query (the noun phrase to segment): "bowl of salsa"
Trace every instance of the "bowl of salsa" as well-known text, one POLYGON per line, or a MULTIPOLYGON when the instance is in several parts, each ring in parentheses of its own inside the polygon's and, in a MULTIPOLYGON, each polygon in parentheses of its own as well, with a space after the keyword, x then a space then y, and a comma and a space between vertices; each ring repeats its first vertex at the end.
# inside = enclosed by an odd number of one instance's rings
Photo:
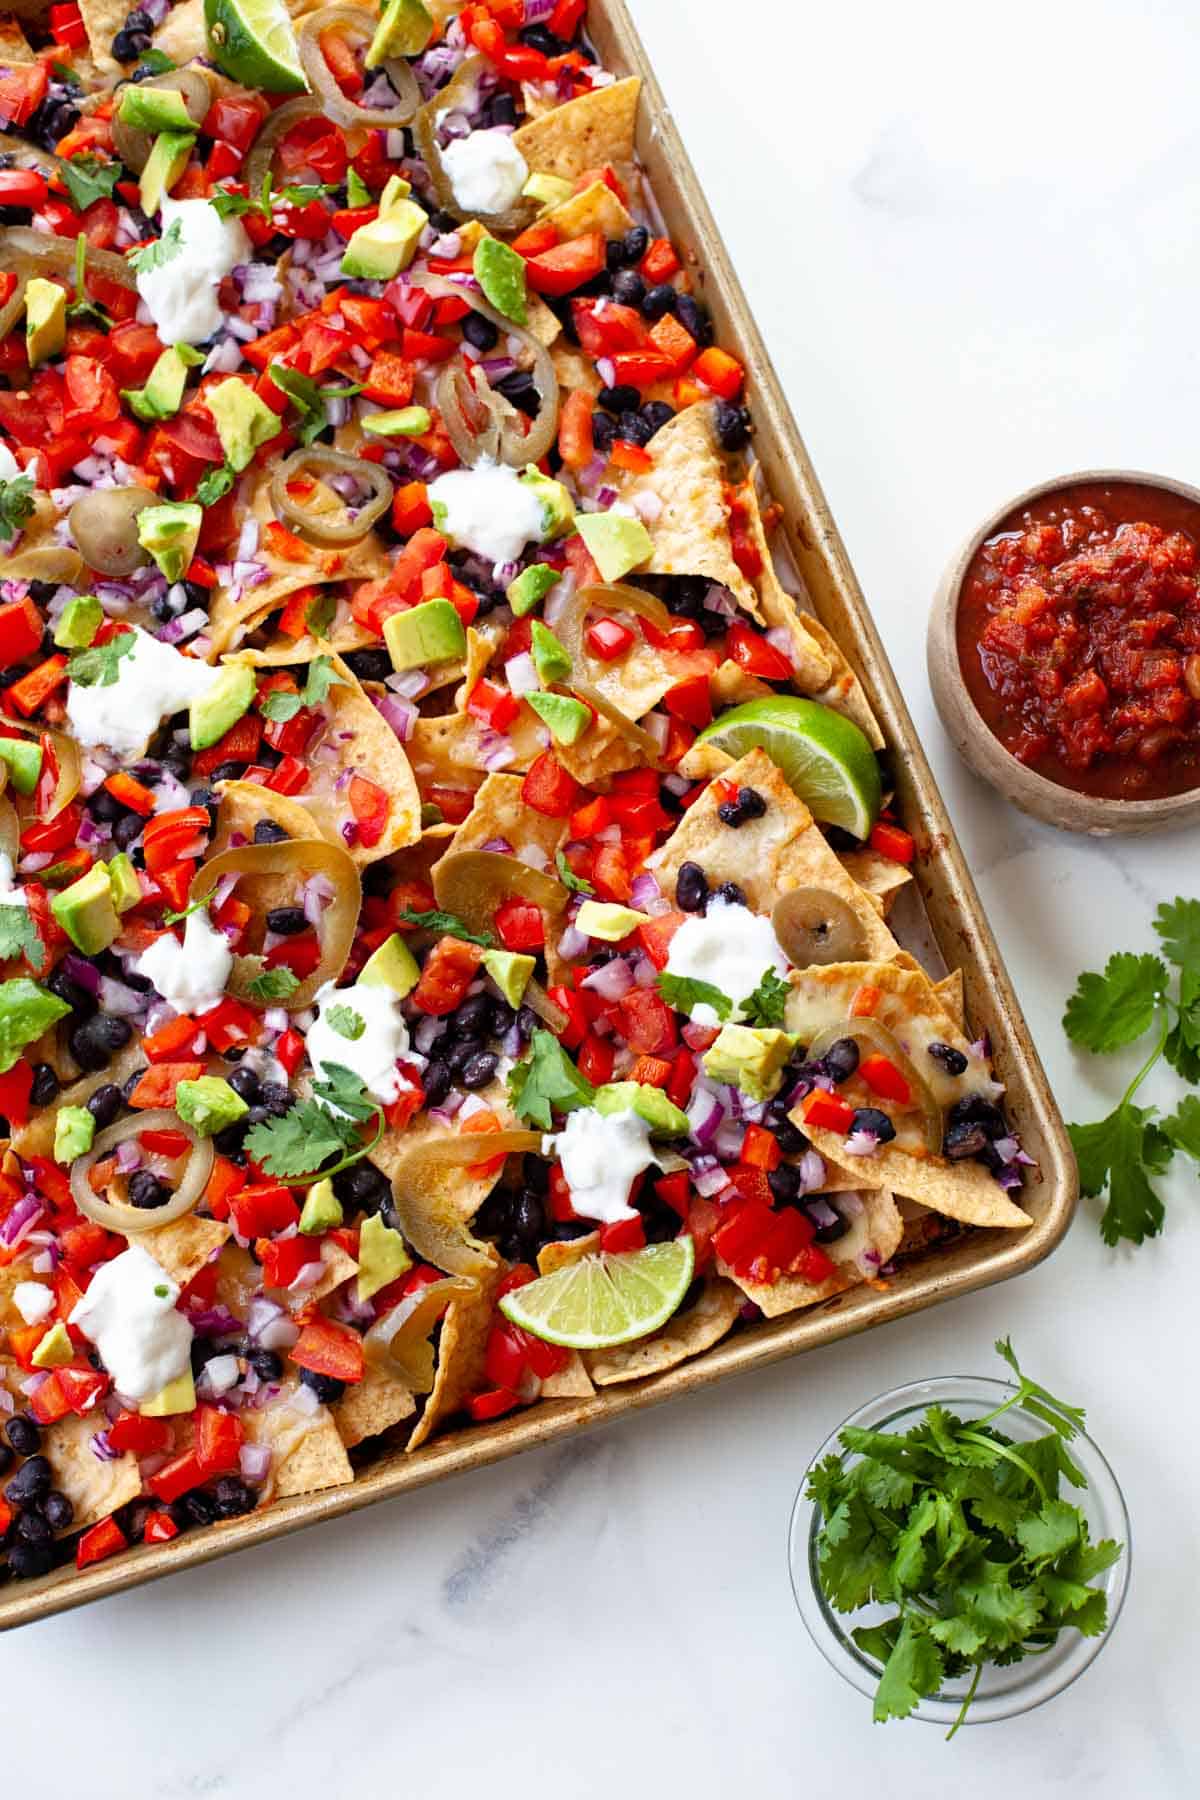
POLYGON ((1090 471, 1041 483, 988 516, 954 559, 940 585, 930 617, 927 648, 931 688, 947 731, 969 766, 1032 815, 1061 828, 1100 834, 1144 832, 1200 818, 1200 487, 1134 471, 1090 471))

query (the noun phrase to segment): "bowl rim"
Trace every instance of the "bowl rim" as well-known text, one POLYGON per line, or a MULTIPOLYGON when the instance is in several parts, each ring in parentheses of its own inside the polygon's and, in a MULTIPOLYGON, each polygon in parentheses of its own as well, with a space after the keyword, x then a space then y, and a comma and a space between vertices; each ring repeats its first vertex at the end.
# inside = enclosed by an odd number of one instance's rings
MULTIPOLYGON (((789 1577, 796 1606, 809 1637, 829 1666, 862 1695, 873 1699, 879 1668, 853 1642, 850 1623, 842 1625, 823 1595, 815 1575, 815 1551, 821 1508, 805 1494, 810 1474, 830 1453, 843 1459, 852 1454, 841 1447, 840 1435, 847 1427, 865 1424, 880 1430, 937 1404, 980 1406, 987 1409, 1018 1392, 1016 1384, 1001 1377, 959 1374, 927 1376, 878 1393, 835 1426, 808 1461, 789 1516, 787 1546, 789 1577)), ((1080 1636, 1068 1646, 1062 1663, 1046 1670, 1039 1656, 1026 1657, 1018 1666, 1026 1675, 999 1695, 976 1697, 961 1725, 991 1724, 1036 1709, 1071 1686, 1090 1667, 1113 1635, 1127 1599, 1132 1570, 1133 1542, 1128 1510, 1121 1484, 1102 1449, 1086 1429, 1077 1429, 1070 1443, 1080 1457, 1086 1456, 1088 1483, 1079 1500, 1086 1507, 1087 1495, 1095 1495, 1115 1516, 1122 1553, 1101 1584, 1108 1594, 1109 1614, 1104 1631, 1095 1637, 1080 1636)), ((910 1717, 945 1726, 958 1722, 962 1696, 950 1689, 921 1699, 910 1717)), ((1017 1406, 1013 1414, 1044 1424, 1036 1416, 1017 1406)))
POLYGON ((956 625, 962 585, 974 555, 1009 514, 1050 493, 1084 483, 1120 482, 1160 489, 1200 505, 1200 485, 1138 469, 1104 468, 1069 472, 1033 484, 990 511, 952 557, 938 583, 931 609, 927 638, 927 655, 930 684, 939 714, 957 748, 977 774, 1036 817, 1061 828, 1099 833, 1136 832, 1200 818, 1200 786, 1148 800, 1132 800, 1083 794, 1025 767, 999 742, 978 710, 966 684, 958 658, 956 625))

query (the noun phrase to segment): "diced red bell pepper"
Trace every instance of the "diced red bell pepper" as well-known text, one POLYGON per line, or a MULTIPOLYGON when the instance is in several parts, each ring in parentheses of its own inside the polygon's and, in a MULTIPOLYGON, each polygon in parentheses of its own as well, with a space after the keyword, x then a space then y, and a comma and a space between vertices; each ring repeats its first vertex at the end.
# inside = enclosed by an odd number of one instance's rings
POLYGON ((26 596, 19 600, 0 606, 0 663, 7 668, 13 667, 37 653, 40 646, 44 627, 42 619, 34 602, 26 596))
POLYGON ((673 374, 681 374, 696 359, 698 346, 695 340, 673 313, 668 312, 655 322, 650 332, 650 338, 657 350, 671 361, 673 374))
POLYGON ((84 1533, 76 1544, 76 1567, 81 1570, 94 1563, 105 1559, 127 1547, 128 1541, 113 1517, 109 1516, 84 1533))
POLYGON ((206 1068, 202 1060, 159 1063, 148 1068, 129 1095, 128 1103, 131 1108, 145 1110, 175 1107, 177 1087, 181 1081, 194 1081, 204 1074, 206 1068))
POLYGON ((726 641, 727 652, 737 664, 749 673, 769 681, 783 681, 791 678, 792 668, 786 657, 753 628, 741 621, 735 621, 729 628, 726 641))
POLYGON ((550 998, 567 1014, 567 1024, 556 1034, 566 1049, 573 1049, 581 1045, 589 1029, 589 1021, 582 997, 575 989, 556 984, 548 990, 550 998))
POLYGON ((546 816, 560 818, 568 815, 578 803, 582 791, 576 781, 562 766, 551 752, 545 750, 535 760, 522 782, 522 797, 526 805, 546 816))
POLYGON ((617 351, 612 357, 615 383, 619 385, 631 385, 642 390, 670 378, 671 368, 669 359, 656 350, 617 351))
POLYGON ((191 1140, 185 1132, 168 1129, 146 1130, 139 1134, 138 1140, 144 1152, 149 1155, 159 1155, 171 1160, 181 1157, 190 1148, 191 1140))
POLYGON ((639 266, 640 272, 649 284, 657 285, 667 282, 680 268, 679 259, 669 239, 657 238, 651 242, 639 266))
POLYGON ((629 1072, 628 1079, 639 1084, 665 1089, 671 1073, 672 1064, 670 1060, 648 1055, 638 1057, 629 1072))
POLYGON ((251 763, 257 756, 263 733, 263 720, 256 711, 245 713, 216 743, 197 753, 193 758, 192 771, 195 776, 206 776, 226 762, 251 763))
POLYGON ((615 1049, 610 1040, 590 1031, 580 1047, 577 1060, 580 1073, 595 1086, 603 1085, 611 1080, 615 1058, 615 1049))
POLYGON ((318 1314, 305 1325, 298 1340, 289 1353, 291 1360, 301 1367, 349 1383, 362 1381, 364 1372, 363 1340, 356 1332, 318 1314))
POLYGON ((686 1047, 681 1047, 675 1054, 671 1063, 671 1073, 666 1085, 667 1097, 681 1110, 685 1109, 695 1082, 696 1072, 691 1053, 686 1047))
POLYGON ((168 1021, 155 1032, 144 1037, 142 1046, 150 1063, 168 1062, 179 1057, 181 1053, 193 1048, 202 1029, 193 1018, 185 1014, 168 1021))
POLYGON ((494 916, 495 929, 505 950, 518 952, 538 951, 544 947, 545 933, 543 916, 538 905, 513 895, 496 909, 494 916))
POLYGON ((592 425, 595 401, 585 388, 576 388, 568 394, 560 409, 558 433, 558 448, 563 462, 568 468, 578 469, 587 468, 595 454, 592 425))
POLYGON ((605 617, 596 621, 586 629, 585 640, 589 651, 600 660, 611 661, 625 653, 634 641, 634 633, 631 628, 615 620, 605 617))
POLYGON ((263 1286, 285 1291, 290 1288, 302 1269, 309 1264, 320 1260, 319 1249, 312 1238, 298 1235, 276 1239, 262 1238, 256 1240, 255 1251, 261 1263, 263 1286))
POLYGON ((483 1370, 485 1378, 497 1388, 518 1389, 527 1370, 526 1356, 513 1328, 499 1320, 492 1327, 486 1344, 483 1370))
POLYGON ((59 1254, 69 1267, 82 1272, 115 1255, 124 1247, 124 1240, 91 1221, 84 1221, 61 1234, 58 1241, 59 1254))
POLYGON ((506 1388, 498 1388, 468 1397, 465 1404, 469 1417, 476 1422, 486 1422, 496 1418, 514 1409, 519 1403, 518 1393, 506 1388))
POLYGON ((519 702, 509 689, 483 676, 475 684, 467 698, 466 707, 467 712, 498 733, 505 733, 519 714, 519 702))
POLYGON ((681 1220, 687 1223, 691 1199, 690 1177, 686 1170, 680 1170, 663 1177, 653 1183, 655 1193, 661 1201, 677 1213, 681 1220))
POLYGON ((223 1054, 230 1049, 258 1043, 264 1034, 260 1017, 251 1007, 233 997, 227 996, 202 1015, 197 1025, 206 1032, 210 1046, 219 1053, 223 1054))
POLYGON ((653 918, 638 926, 635 934, 640 945, 656 968, 661 970, 666 967, 671 943, 675 934, 684 922, 686 915, 675 910, 653 918))
POLYGON ((905 865, 911 864, 915 855, 915 841, 911 834, 890 822, 881 820, 873 827, 868 840, 871 848, 881 854, 905 865))
POLYGON ((40 663, 26 675, 10 685, 7 691, 8 697, 24 717, 31 717, 39 710, 56 690, 68 680, 66 655, 54 654, 40 663))
POLYGON ((365 847, 373 847, 379 843, 387 827, 391 809, 391 800, 386 790, 366 777, 355 774, 351 779, 348 796, 351 810, 357 827, 357 841, 365 847))
POLYGON ((598 1245, 602 1252, 613 1254, 637 1250, 645 1247, 646 1241, 643 1222, 640 1217, 616 1221, 602 1226, 598 1245))
POLYGON ((168 1504, 202 1483, 205 1477, 201 1463, 194 1449, 188 1449, 158 1469, 148 1480, 146 1484, 152 1494, 157 1498, 168 1504))
POLYGON ((843 1135, 848 1134, 852 1126, 854 1109, 838 1095, 828 1093, 819 1089, 813 1091, 802 1104, 805 1122, 816 1127, 831 1130, 843 1135))
POLYGON ((239 1454, 244 1438, 242 1423, 236 1413, 208 1404, 202 1404, 196 1409, 194 1450, 207 1478, 234 1472, 239 1467, 239 1454))
POLYGON ((168 1541, 179 1535, 179 1527, 168 1512, 156 1509, 147 1516, 143 1529, 143 1541, 150 1544, 168 1541))
POLYGON ((782 1159, 782 1153, 775 1137, 769 1130, 758 1124, 751 1123, 746 1127, 740 1154, 741 1161, 756 1168, 769 1172, 778 1167, 782 1159))
POLYGON ((662 704, 665 710, 674 717, 682 720, 700 730, 710 722, 713 716, 708 676, 702 673, 684 679, 669 689, 663 697, 662 704))
POLYGON ((421 528, 430 526, 432 519, 432 513, 427 496, 427 485, 419 480, 399 485, 394 492, 391 517, 393 528, 400 537, 410 537, 421 528))
POLYGON ((849 1009, 849 1017, 872 1017, 877 1011, 882 997, 881 990, 873 985, 864 983, 857 989, 852 997, 849 1009))
POLYGON ((219 1154, 215 1158, 205 1191, 205 1200, 209 1210, 216 1219, 223 1220, 229 1217, 231 1201, 249 1182, 248 1169, 219 1154))
POLYGON ((906 1107, 912 1098, 910 1083, 893 1061, 882 1053, 873 1053, 861 1059, 858 1070, 859 1075, 875 1095, 906 1107))
POLYGON ((140 1457, 164 1451, 171 1443, 171 1431, 168 1420, 143 1416, 135 1411, 123 1410, 107 1428, 107 1436, 112 1448, 121 1453, 130 1452, 140 1457))
POLYGON ((713 1243, 717 1253, 728 1265, 739 1272, 748 1266, 766 1243, 776 1223, 776 1217, 769 1205, 761 1201, 732 1201, 723 1208, 721 1219, 713 1234, 713 1243))
POLYGON ((740 362, 719 347, 711 346, 696 356, 691 373, 721 398, 731 402, 740 394, 744 380, 744 371, 740 362))
POLYGON ((289 1188, 275 1183, 265 1182, 246 1187, 228 1197, 230 1218, 239 1237, 249 1240, 269 1237, 299 1223, 300 1210, 289 1188))
POLYGON ((147 869, 153 876, 177 861, 200 854, 204 847, 210 827, 208 811, 202 807, 188 807, 159 814, 147 823, 143 837, 143 849, 147 869))
POLYGON ((629 1048, 639 1055, 659 1056, 675 1051, 678 1041, 674 1013, 653 989, 632 988, 616 1005, 621 1029, 629 1048))
POLYGON ((303 1059, 304 1053, 304 1041, 298 1032, 290 1029, 281 1035, 275 1046, 275 1055, 282 1064, 289 1077, 293 1075, 303 1059))
POLYGON ((433 948, 427 957, 418 982, 412 993, 413 1004, 420 1010, 434 1016, 443 1016, 455 1010, 461 1003, 482 961, 483 951, 481 947, 450 936, 444 936, 433 948))
POLYGON ((613 441, 609 453, 609 460, 614 467, 630 473, 639 474, 647 473, 654 467, 654 461, 646 449, 629 440, 618 438, 613 441))
POLYGON ((0 1115, 8 1119, 10 1125, 19 1126, 27 1124, 30 1114, 30 1096, 33 1080, 33 1068, 27 1060, 21 1059, 9 1070, 0 1076, 0 1115))
POLYGON ((537 293, 558 296, 566 295, 603 272, 606 265, 606 246, 603 232, 589 232, 543 251, 526 260, 526 274, 529 285, 537 293))

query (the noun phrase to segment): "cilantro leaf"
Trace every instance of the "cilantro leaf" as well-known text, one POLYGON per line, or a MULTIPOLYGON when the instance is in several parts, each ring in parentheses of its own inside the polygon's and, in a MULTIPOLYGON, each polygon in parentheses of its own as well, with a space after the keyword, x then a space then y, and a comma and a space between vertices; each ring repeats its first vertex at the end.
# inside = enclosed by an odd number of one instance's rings
POLYGON ((767 968, 758 986, 742 1005, 748 1025, 759 1027, 777 1027, 783 1025, 785 1014, 785 1003, 790 990, 788 982, 779 976, 774 969, 767 968))
POLYGON ((559 849, 556 853, 556 866, 559 879, 569 891, 590 895, 594 894, 595 890, 592 884, 574 873, 563 851, 559 849))
POLYGON ((537 1028, 532 1035, 530 1058, 514 1067, 507 1078, 511 1102, 518 1117, 544 1131, 552 1130, 552 1108, 564 1113, 590 1104, 595 1095, 595 1088, 578 1070, 549 1031, 537 1028))
POLYGON ((209 470, 196 487, 194 498, 203 507, 212 507, 232 489, 236 479, 236 472, 227 464, 209 470))
POLYGON ((332 398, 350 398, 362 392, 362 384, 347 384, 340 386, 322 388, 314 378, 300 371, 278 363, 270 363, 268 371, 272 382, 289 397, 301 416, 298 435, 302 444, 309 444, 327 427, 326 400, 332 398))
POLYGON ((733 1010, 733 1004, 717 987, 705 982, 664 972, 658 976, 658 989, 664 1001, 676 1010, 690 1014, 694 1008, 702 1004, 711 1008, 718 1018, 723 1021, 729 1018, 733 1010))
POLYGON ((492 933, 473 933, 463 920, 456 915, 436 909, 424 911, 416 911, 410 908, 404 908, 397 914, 397 920, 421 929, 439 932, 487 948, 493 943, 492 933))
POLYGON ((218 186, 209 197, 209 203, 220 219, 238 218, 251 214, 261 215, 264 211, 263 202, 251 196, 239 194, 218 186))
POLYGON ((1080 976, 1074 994, 1069 998, 1063 1020, 1064 1030, 1073 1041, 1096 1053, 1108 1053, 1134 1041, 1148 1031, 1167 985, 1167 970, 1161 959, 1149 954, 1117 953, 1110 957, 1102 976, 1089 971, 1080 976))
POLYGON ((300 984, 295 972, 284 964, 270 969, 264 969, 252 977, 245 987, 245 994, 248 999, 261 1002, 274 1002, 287 999, 300 984))
POLYGON ((150 46, 142 53, 138 66, 138 73, 161 74, 173 71, 178 65, 170 56, 156 47, 150 46))
POLYGON ((305 624, 308 631, 315 637, 325 637, 336 613, 336 602, 332 594, 326 590, 322 590, 308 603, 305 613, 305 624))
POLYGON ((938 1692, 944 1677, 944 1661, 927 1628, 906 1617, 894 1647, 884 1667, 876 1693, 872 1714, 874 1722, 885 1722, 890 1718, 906 1718, 914 1711, 920 1699, 938 1692))
POLYGON ((349 1006, 341 1005, 333 1005, 324 1015, 333 1030, 348 1041, 357 1041, 363 1036, 366 1028, 365 1021, 361 1015, 349 1006))
POLYGON ((45 960, 45 950, 27 907, 19 904, 0 905, 0 964, 24 953, 35 970, 41 970, 45 960))
POLYGON ((1079 1168, 1081 1188, 1085 1195, 1098 1196, 1108 1189, 1108 1202, 1101 1219, 1101 1232, 1105 1242, 1113 1246, 1121 1237, 1139 1243, 1161 1231, 1165 1209, 1149 1178, 1165 1171, 1172 1153, 1170 1142, 1153 1120, 1153 1109, 1141 1108, 1126 1100, 1104 1119, 1088 1125, 1067 1125, 1079 1168))
POLYGON ((1172 962, 1181 967, 1200 965, 1200 900, 1178 897, 1172 902, 1160 903, 1152 926, 1162 940, 1163 954, 1172 962))
POLYGON ((129 253, 127 260, 137 274, 144 274, 165 266, 182 254, 182 223, 177 218, 159 238, 129 253))
POLYGON ((1035 1568, 1054 1561, 1079 1542, 1082 1517, 1079 1508, 1059 1499, 1048 1503, 1036 1515, 1022 1519, 1016 1526, 1013 1533, 1026 1553, 1026 1558, 1035 1568))
POLYGON ((345 1065, 323 1061, 320 1065, 323 1079, 314 1081, 313 1090, 317 1096, 354 1120, 365 1121, 379 1110, 375 1102, 367 1095, 364 1082, 356 1073, 345 1065))
POLYGON ((14 1066, 26 1045, 35 1041, 51 1026, 70 1012, 70 1007, 50 991, 26 977, 17 977, 0 983, 0 1074, 5 1073, 14 1066))
POLYGON ((1162 1120, 1162 1131, 1176 1150, 1180 1150, 1200 1161, 1200 1098, 1193 1094, 1184 1096, 1175 1112, 1162 1120))
POLYGON ((30 475, 20 475, 6 481, 0 481, 0 541, 10 541, 30 518, 34 510, 34 482, 30 475))
POLYGON ((288 1185, 303 1185, 318 1175, 333 1175, 369 1156, 379 1141, 385 1124, 382 1109, 368 1097, 362 1080, 342 1064, 321 1063, 324 1079, 313 1083, 314 1099, 298 1099, 282 1117, 272 1118, 248 1131, 244 1142, 247 1152, 271 1177, 288 1185), (365 1142, 359 1135, 360 1124, 375 1119, 375 1134, 365 1142), (329 1165, 330 1156, 338 1159, 329 1165))
POLYGON ((70 159, 62 159, 60 169, 73 205, 77 211, 83 211, 98 199, 111 197, 118 181, 124 177, 125 172, 120 161, 104 161, 95 156, 85 155, 70 159))
POLYGON ((180 911, 165 910, 163 914, 163 923, 170 926, 184 921, 194 913, 207 908, 213 897, 213 888, 193 898, 180 911))
POLYGON ((71 681, 82 687, 115 685, 118 681, 120 660, 134 651, 136 638, 133 632, 121 632, 102 645, 95 645, 74 653, 68 661, 68 674, 71 681))

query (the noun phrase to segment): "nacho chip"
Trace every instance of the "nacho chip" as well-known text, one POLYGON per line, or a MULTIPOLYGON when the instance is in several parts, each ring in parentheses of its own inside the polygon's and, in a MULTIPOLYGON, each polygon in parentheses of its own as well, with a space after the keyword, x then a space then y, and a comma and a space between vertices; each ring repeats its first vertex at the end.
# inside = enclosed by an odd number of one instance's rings
POLYGON ((959 1032, 966 1036, 964 975, 961 968, 953 971, 933 985, 933 989, 946 1013, 953 1019, 959 1032))
POLYGON ((855 882, 864 890, 880 901, 884 917, 888 915, 899 891, 912 881, 911 873, 904 865, 869 848, 865 847, 859 850, 839 852, 839 860, 855 882))
POLYGON ((327 1297, 357 1273, 358 1263, 339 1243, 326 1239, 320 1242, 320 1259, 324 1267, 324 1274, 310 1287, 287 1295, 286 1299, 289 1309, 294 1313, 327 1297))
POLYGON ((724 1337, 736 1320, 742 1301, 735 1285, 719 1277, 709 1277, 692 1305, 676 1313, 660 1330, 641 1340, 586 1354, 584 1360, 593 1381, 603 1387, 662 1373, 707 1349, 724 1337))
POLYGON ((726 473, 715 430, 715 405, 699 401, 680 412, 660 428, 645 446, 655 465, 648 473, 626 478, 621 498, 637 507, 638 495, 648 495, 659 508, 654 518, 643 519, 654 547, 651 559, 639 573, 704 576, 727 587, 744 610, 758 618, 759 599, 733 558, 724 490, 726 473))
POLYGON ((571 1351, 563 1368, 542 1380, 540 1391, 540 1399, 575 1398, 591 1398, 595 1392, 595 1385, 578 1351, 571 1351))
POLYGON ((982 1164, 972 1161, 950 1162, 940 1157, 919 1157, 890 1144, 882 1145, 870 1157, 852 1158, 845 1156, 845 1139, 833 1132, 804 1125, 808 1137, 830 1167, 840 1166, 845 1174, 852 1174, 861 1187, 878 1186, 917 1200, 933 1210, 967 1225, 1013 1229, 1028 1227, 1033 1220, 1014 1203, 982 1164), (836 1163, 840 1149, 842 1163, 836 1163))
POLYGON ((634 136, 640 79, 632 76, 580 96, 517 128, 512 139, 532 171, 553 174, 569 180, 609 163, 618 168, 631 164, 634 154, 634 136))
POLYGON ((206 1265, 232 1234, 232 1228, 228 1223, 190 1213, 167 1225, 137 1235, 129 1240, 145 1249, 180 1288, 185 1287, 206 1265))
POLYGON ((539 215, 539 223, 552 223, 560 233, 560 240, 565 241, 593 231, 601 231, 607 239, 623 238, 634 225, 633 217, 605 181, 597 180, 581 191, 539 215))
POLYGON ((340 1438, 347 1449, 383 1433, 412 1415, 416 1409, 415 1398, 406 1386, 384 1366, 367 1360, 363 1381, 347 1386, 344 1397, 332 1407, 333 1416, 340 1438))
POLYGON ((479 789, 471 815, 456 830, 445 846, 445 855, 484 848, 492 839, 509 842, 518 858, 553 874, 556 851, 566 839, 567 821, 561 818, 552 818, 527 806, 522 799, 522 782, 519 776, 499 772, 488 776, 479 789))
POLYGON ((272 1468, 262 1491, 264 1499, 314 1492, 351 1482, 355 1476, 332 1413, 323 1406, 312 1412, 302 1411, 291 1403, 287 1392, 264 1410, 243 1409, 240 1415, 248 1442, 269 1445, 273 1452, 272 1468))
MULTIPOLYGON (((78 0, 92 58, 100 74, 107 76, 119 75, 124 72, 110 53, 113 39, 122 28, 129 8, 122 0, 78 0)), ((18 9, 27 17, 23 6, 18 9)))
POLYGON ((551 351, 551 359, 559 385, 564 392, 582 388, 594 396, 598 394, 602 385, 593 361, 580 351, 565 343, 556 344, 551 351))
POLYGON ((827 687, 834 674, 833 663, 808 629, 809 615, 801 611, 797 600, 785 591, 778 578, 764 528, 755 480, 752 473, 737 491, 744 507, 748 536, 763 565, 756 581, 763 617, 768 627, 784 630, 790 639, 795 685, 803 693, 814 693, 827 687))
POLYGON ((35 61, 36 57, 17 20, 11 13, 0 14, 0 63, 6 66, 28 64, 35 61))
POLYGON ((421 1417, 408 1442, 407 1449, 411 1451, 420 1447, 442 1421, 459 1410, 468 1395, 480 1388, 484 1379, 484 1359, 493 1316, 495 1291, 501 1276, 498 1267, 483 1278, 479 1294, 451 1301, 441 1328, 434 1386, 421 1417))
MULTIPOLYGON (((903 1221, 893 1195, 884 1188, 862 1191, 840 1190, 857 1200, 849 1231, 833 1243, 822 1247, 837 1267, 836 1272, 823 1283, 811 1283, 795 1277, 783 1276, 773 1284, 759 1283, 740 1277, 722 1263, 717 1265, 769 1319, 817 1303, 875 1277, 897 1252, 903 1236, 903 1221)), ((849 1214, 852 1209, 845 1203, 837 1209, 849 1214)))
POLYGON ((598 1249, 600 1232, 594 1231, 577 1238, 561 1241, 554 1240, 542 1246, 538 1252, 537 1261, 539 1276, 549 1275, 564 1267, 570 1266, 598 1249))
POLYGON ((171 58, 177 65, 182 66, 209 54, 204 21, 204 0, 177 0, 153 34, 153 46, 171 58))
POLYGON ((768 913, 781 893, 802 886, 821 888, 844 898, 859 920, 872 955, 886 960, 896 954, 899 948, 869 897, 849 877, 805 806, 764 751, 755 748, 726 771, 728 780, 755 788, 767 802, 766 813, 735 830, 723 825, 716 814, 720 799, 711 785, 690 807, 670 838, 647 862, 667 894, 672 894, 681 863, 691 860, 703 867, 712 888, 731 880, 741 886, 752 909, 768 913))
POLYGON ((71 1532, 89 1526, 137 1497, 142 1485, 137 1458, 129 1451, 108 1462, 100 1459, 91 1451, 92 1438, 108 1424, 102 1406, 81 1417, 72 1413, 43 1430, 41 1450, 52 1466, 54 1487, 65 1494, 74 1509, 71 1532))
POLYGON ((834 673, 827 686, 813 693, 810 697, 844 714, 861 728, 874 750, 885 748, 885 739, 863 687, 838 644, 818 618, 806 613, 805 618, 806 630, 830 660, 834 673))

